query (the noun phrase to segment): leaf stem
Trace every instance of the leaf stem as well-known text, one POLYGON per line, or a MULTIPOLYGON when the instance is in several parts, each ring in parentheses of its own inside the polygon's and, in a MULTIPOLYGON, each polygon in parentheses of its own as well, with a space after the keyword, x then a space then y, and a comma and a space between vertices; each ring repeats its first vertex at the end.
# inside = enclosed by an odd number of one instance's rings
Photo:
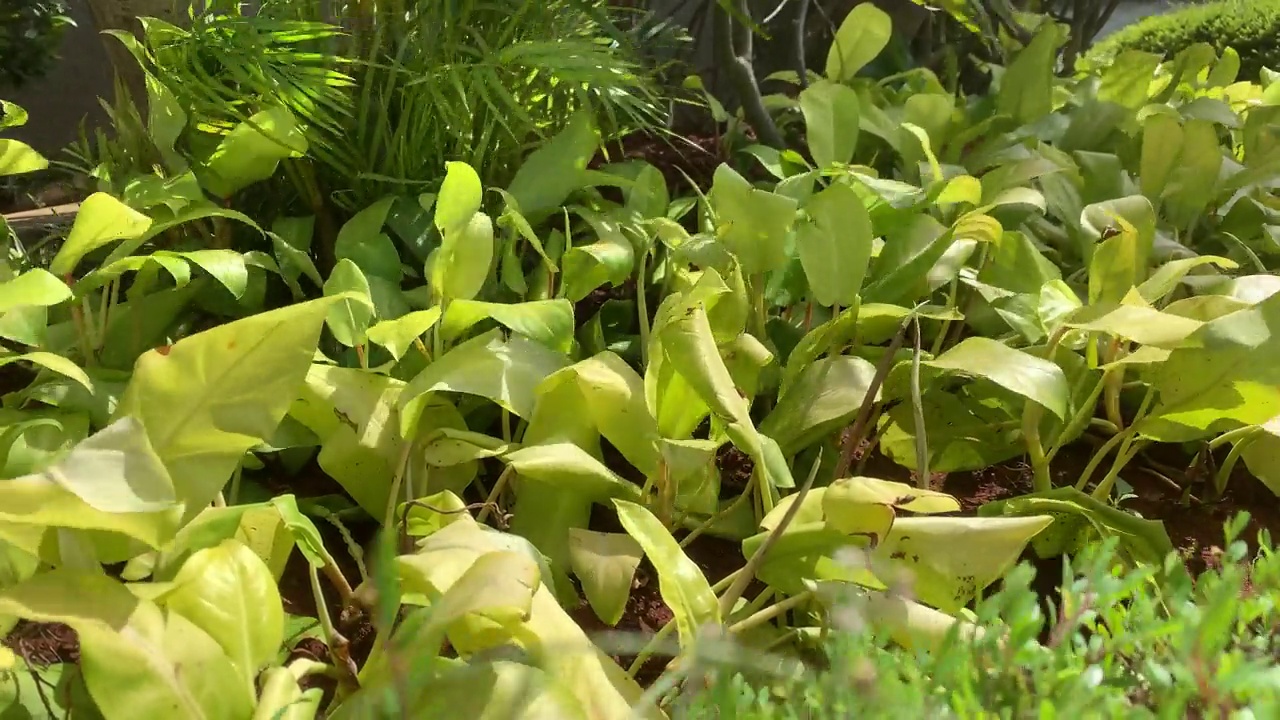
POLYGON ((476 518, 477 523, 483 524, 487 518, 490 510, 497 506, 497 501, 509 482, 511 476, 515 474, 514 467, 508 464, 499 477, 494 486, 486 498, 485 503, 476 518))
POLYGON ((904 320, 895 336, 877 365, 876 372, 868 388, 861 407, 853 425, 844 437, 839 460, 837 464, 835 478, 846 477, 853 461, 853 457, 865 434, 882 385, 893 365, 893 360, 904 341, 908 320, 904 320))
POLYGON ((640 254, 636 276, 636 291, 637 316, 639 331, 642 368, 648 366, 650 335, 651 330, 647 305, 646 286, 647 265, 650 251, 646 250, 640 254))
POLYGON ((1215 475, 1214 482, 1215 497, 1219 498, 1224 494, 1231 475, 1242 454, 1264 431, 1259 426, 1249 426, 1243 429, 1251 431, 1241 436, 1234 444, 1215 475))
POLYGON ((911 391, 915 429, 915 444, 917 471, 917 488, 928 489, 931 483, 931 474, 929 470, 929 452, 920 381, 920 373, 922 349, 921 327, 919 317, 914 316, 914 347, 911 377, 911 391))
POLYGON ((799 512, 806 497, 815 482, 821 464, 822 450, 820 446, 817 455, 808 476, 779 522, 748 560, 726 592, 720 598, 720 607, 721 615, 727 617, 731 612, 738 599, 743 595, 769 551, 776 543, 799 512))
POLYGON ((748 485, 738 497, 694 528, 679 542, 682 548, 686 547, 721 520, 734 512, 745 502, 751 499, 754 494, 754 487, 757 482, 757 473, 753 472, 748 481, 748 485))
POLYGON ((740 633, 756 627, 812 600, 816 594, 811 590, 808 590, 774 604, 729 627, 729 633, 740 633))

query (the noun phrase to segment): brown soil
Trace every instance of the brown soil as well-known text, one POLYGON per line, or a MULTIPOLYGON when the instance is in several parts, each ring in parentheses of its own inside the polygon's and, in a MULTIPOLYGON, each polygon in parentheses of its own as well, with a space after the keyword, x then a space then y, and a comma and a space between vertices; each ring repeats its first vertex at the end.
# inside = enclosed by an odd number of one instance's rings
POLYGON ((78 663, 80 655, 79 639, 73 629, 63 623, 42 623, 20 620, 15 627, 6 635, 0 643, 34 667, 42 668, 61 663, 78 663))
POLYGON ((605 303, 610 300, 630 300, 636 298, 636 283, 634 278, 629 278, 617 286, 604 286, 597 288, 575 304, 574 308, 575 330, 579 329, 592 319, 605 303))
POLYGON ((741 450, 732 444, 726 443, 717 452, 716 463, 721 475, 720 495, 722 499, 726 499, 739 496, 746 490, 754 470, 754 460, 741 450))
POLYGON ((605 163, 637 159, 646 160, 663 174, 670 194, 673 198, 693 193, 697 188, 711 188, 715 170, 725 159, 719 138, 704 136, 666 136, 658 134, 636 133, 609 144, 590 162, 589 167, 596 168, 605 163))

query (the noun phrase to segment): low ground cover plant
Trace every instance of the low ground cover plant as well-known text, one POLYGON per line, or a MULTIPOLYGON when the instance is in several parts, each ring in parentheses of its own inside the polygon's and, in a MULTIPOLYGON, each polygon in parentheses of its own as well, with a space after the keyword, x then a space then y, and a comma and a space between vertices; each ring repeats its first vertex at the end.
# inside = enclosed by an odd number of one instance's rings
MULTIPOLYGON (((147 115, 117 114, 132 133, 106 148, 119 158, 60 243, 36 248, 10 236, 1 293, 0 620, 15 654, 1 668, 12 707, 106 717, 665 717, 680 713, 703 655, 725 645, 763 659, 765 678, 887 645, 935 653, 938 706, 960 713, 1005 702, 1013 679, 942 671, 977 652, 1026 653, 1066 672, 1046 697, 1083 683, 1119 682, 1104 707, 1273 702, 1264 686, 1254 694, 1147 666, 1131 671, 1163 686, 1138 694, 1120 645, 1106 645, 1105 628, 1144 624, 1115 643, 1147 637, 1201 592, 1213 619, 1186 631, 1226 648, 1222 625, 1268 617, 1269 593, 1255 605, 1220 598, 1242 569, 1193 587, 1189 577, 1221 537, 1222 513, 1265 494, 1233 534, 1251 542, 1275 523, 1280 453, 1275 187, 1280 161, 1274 80, 1240 80, 1238 58, 1197 44, 1168 59, 1135 51, 1077 77, 1054 77, 1065 29, 1045 22, 1005 66, 990 95, 958 96, 925 69, 879 80, 859 75, 892 34, 887 16, 867 3, 846 18, 823 68, 797 93, 769 99, 779 125, 803 142, 787 149, 747 143, 683 194, 650 162, 604 156, 601 116, 581 106, 503 182, 463 160, 443 161, 438 186, 397 189, 360 205, 341 224, 305 203, 272 207, 243 201, 326 161, 311 117, 274 95, 247 95, 223 128, 206 127, 158 83, 147 115), (1086 579, 1060 590, 1068 640, 1042 637, 1020 558, 1048 565, 1085 554, 1086 579), (1119 600, 1151 595, 1122 616, 1080 603, 1092 593, 1119 600), (869 637, 840 635, 851 593, 869 637), (56 676, 25 668, 39 647, 61 662, 56 676), (956 639, 1007 635, 977 649, 956 639)), ((3 139, 0 169, 23 173, 47 161, 3 139)), ((923 675, 886 680, 885 693, 924 685, 923 675)))

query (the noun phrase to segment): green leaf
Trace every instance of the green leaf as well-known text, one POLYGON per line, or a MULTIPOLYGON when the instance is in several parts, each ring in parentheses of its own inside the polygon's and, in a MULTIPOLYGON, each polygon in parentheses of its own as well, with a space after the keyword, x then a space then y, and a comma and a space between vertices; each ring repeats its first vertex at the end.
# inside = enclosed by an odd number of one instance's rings
POLYGON ((1159 401, 1151 416, 1139 424, 1140 432, 1153 439, 1179 441, 1195 439, 1243 425, 1260 425, 1280 414, 1280 367, 1273 361, 1280 349, 1280 294, 1275 294, 1250 308, 1237 311, 1206 323, 1195 332, 1162 363, 1155 368, 1152 379, 1159 401))
POLYGON ((657 572, 662 597, 672 611, 682 647, 691 647, 706 626, 717 627, 722 623, 718 600, 701 570, 683 551, 671 534, 654 515, 641 505, 621 500, 613 500, 619 520, 628 534, 638 542, 657 572))
POLYGON ((535 223, 564 204, 572 193, 585 185, 584 176, 588 163, 599 148, 599 136, 590 112, 577 111, 562 131, 531 154, 521 164, 507 191, 515 199, 522 214, 535 223))
MULTIPOLYGON (((985 397, 978 393, 949 393, 939 389, 923 393, 921 400, 925 422, 929 468, 931 472, 954 472, 983 469, 1026 453, 1021 434, 1021 408, 998 402, 1001 398, 985 397)), ((914 405, 910 402, 901 402, 888 411, 889 418, 880 441, 884 454, 896 463, 911 470, 917 470, 917 431, 915 426, 914 405)))
POLYGON ((188 718, 192 720, 241 720, 252 715, 254 696, 220 646, 207 634, 180 614, 166 613, 148 600, 139 599, 124 585, 100 573, 57 569, 39 574, 24 583, 0 592, 0 612, 40 622, 62 622, 72 627, 79 637, 81 651, 80 670, 93 702, 106 720, 131 720, 142 717, 188 718))
POLYGON ((1102 72, 1098 95, 1099 100, 1114 103, 1135 111, 1146 104, 1150 96, 1150 89, 1156 70, 1162 59, 1159 55, 1138 50, 1126 50, 1118 55, 1115 60, 1102 72))
POLYGON ((92 393, 93 385, 91 380, 84 370, 64 356, 47 352, 37 351, 23 354, 0 356, 0 367, 15 362, 28 362, 45 368, 75 381, 92 393))
POLYGON ((173 253, 175 257, 183 258, 198 266, 225 287, 237 299, 243 297, 248 286, 249 274, 244 255, 233 250, 209 249, 178 253, 173 253))
POLYGON ((451 162, 446 162, 446 174, 435 202, 434 225, 442 235, 449 231, 454 231, 469 223, 474 215, 480 211, 483 198, 483 188, 479 176, 471 166, 463 162, 451 162))
POLYGON ((1140 170, 1139 177, 1143 194, 1154 203, 1159 202, 1161 196, 1178 166, 1179 157, 1183 146, 1183 129, 1178 119, 1170 113, 1158 112, 1148 116, 1143 125, 1140 170))
POLYGON ((420 395, 431 392, 454 392, 481 396, 489 399, 520 417, 528 419, 533 413, 537 386, 544 378, 569 364, 566 357, 518 334, 504 340, 501 331, 496 329, 458 345, 436 360, 413 379, 401 394, 401 432, 407 437, 416 425, 420 408, 415 411, 420 395))
POLYGON ((921 601, 946 612, 956 613, 975 597, 977 593, 1006 574, 1017 561, 1029 541, 1053 522, 1051 517, 1035 515, 1027 517, 994 518, 936 517, 906 517, 897 519, 887 537, 873 552, 873 559, 886 563, 899 562, 910 568, 913 577, 912 592, 921 601))
POLYGON ((128 559, 137 551, 122 540, 127 537, 157 549, 176 533, 183 510, 171 479, 139 421, 125 416, 80 443, 56 464, 31 475, 0 481, 0 538, 52 564, 62 563, 64 553, 75 550, 62 547, 66 540, 83 539, 93 544, 98 562, 118 562, 128 559), (91 531, 68 535, 65 530, 91 531))
POLYGON ((1175 289, 1178 283, 1194 269, 1203 265, 1211 264, 1228 270, 1236 269, 1240 266, 1230 258, 1208 255, 1200 255, 1190 258, 1185 258, 1164 263, 1146 280, 1137 288, 1140 294, 1148 303, 1157 303, 1175 289))
POLYGON ((1038 556, 1047 558, 1078 552, 1091 537, 1117 536, 1126 550, 1139 562, 1160 565, 1175 549, 1161 521, 1140 518, 1071 487, 1063 487, 1051 490, 988 503, 979 508, 979 514, 988 517, 1019 517, 1036 516, 1051 519, 1053 524, 1045 529, 1031 542, 1038 556))
POLYGON ((393 320, 386 320, 379 322, 368 329, 367 336, 370 341, 385 347, 398 362, 418 340, 440 320, 441 312, 439 305, 425 310, 412 312, 393 320))
POLYGON ((781 269, 786 263, 786 241, 795 220, 797 202, 791 198, 751 187, 749 182, 727 165, 721 165, 716 171, 713 186, 709 194, 709 201, 715 214, 717 226, 717 236, 739 260, 745 273, 751 275, 781 269))
POLYGON ((1008 390, 1039 404, 1061 419, 1065 419, 1070 388, 1062 369, 1052 362, 1009 347, 995 340, 982 337, 970 337, 933 359, 924 362, 927 366, 987 379, 1008 390))
POLYGON ((619 497, 638 499, 640 488, 618 476, 601 462, 577 445, 567 442, 549 444, 527 445, 506 455, 501 459, 515 469, 523 481, 542 482, 597 502, 619 497))
POLYGON ((785 454, 793 454, 809 444, 851 421, 863 404, 875 373, 875 366, 860 357, 837 356, 819 360, 805 367, 774 408, 759 425, 760 432, 774 439, 785 454))
POLYGON ((447 635, 454 648, 465 656, 486 650, 505 641, 529 615, 534 593, 541 585, 539 566, 529 555, 515 551, 500 551, 481 554, 452 582, 445 586, 442 580, 450 572, 425 572, 419 555, 397 558, 404 593, 421 593, 429 597, 440 595, 432 604, 432 611, 426 625, 419 632, 422 645, 439 647, 439 638, 447 635))
POLYGON ((395 421, 396 407, 405 383, 396 379, 355 369, 316 364, 311 366, 305 385, 290 410, 290 415, 321 438, 322 445, 316 460, 322 470, 340 484, 358 504, 373 516, 381 518, 385 514, 392 480, 399 461, 401 440, 395 421))
POLYGON ((339 260, 324 285, 325 298, 342 297, 339 301, 333 303, 326 317, 326 324, 337 341, 346 347, 355 347, 364 344, 375 312, 370 293, 370 285, 365 275, 355 263, 348 259, 344 258, 339 260))
POLYGON ((383 278, 399 283, 403 273, 398 250, 389 236, 382 231, 395 198, 389 197, 378 201, 357 213, 339 231, 333 248, 337 259, 350 259, 365 275, 383 278))
POLYGON ((50 307, 71 299, 73 294, 67 284, 51 273, 41 268, 33 268, 6 282, 0 284, 0 313, 6 313, 16 308, 32 306, 41 307, 50 307))
POLYGON ((99 192, 91 195, 82 202, 69 235, 50 264, 50 271, 56 275, 70 274, 84 256, 117 240, 138 238, 144 235, 152 225, 152 219, 132 209, 106 193, 99 192))
POLYGON ((591 244, 574 246, 565 253, 561 260, 563 275, 562 296, 573 302, 577 302, 599 287, 606 285, 616 286, 622 283, 632 274, 635 261, 635 249, 622 231, 617 218, 578 207, 576 212, 591 225, 597 236, 597 241, 591 244))
POLYGON ((889 16, 872 3, 861 3, 848 13, 834 37, 827 56, 825 74, 827 79, 836 82, 847 82, 853 79, 859 71, 878 56, 888 44, 892 35, 892 24, 889 16))
POLYGON ((569 528, 569 554, 572 570, 581 583, 585 596, 598 617, 608 626, 616 626, 621 619, 631 592, 634 575, 644 555, 644 550, 630 535, 617 533, 600 533, 578 528, 569 528))
POLYGON ((618 355, 606 351, 563 369, 547 379, 539 388, 539 393, 545 397, 563 383, 572 382, 578 392, 572 397, 581 399, 582 408, 565 408, 563 412, 573 412, 575 416, 589 418, 597 430, 637 469, 647 477, 658 471, 660 436, 656 420, 647 407, 643 379, 618 355))
POLYGON ((857 194, 847 184, 833 184, 812 197, 804 208, 809 220, 797 225, 796 248, 814 299, 824 306, 849 306, 856 302, 871 258, 874 235, 871 219, 857 194))
MULTIPOLYGON (((542 581, 534 590, 530 607, 519 630, 520 644, 540 660, 539 664, 549 675, 565 685, 588 712, 589 717, 630 717, 634 706, 638 705, 642 692, 637 684, 598 648, 563 609, 545 583, 549 572, 541 572, 542 581)), ((487 553, 517 550, 536 558, 537 551, 522 538, 481 528, 464 515, 462 520, 452 523, 423 540, 418 554, 399 558, 399 564, 413 563, 426 575, 439 593, 445 593, 479 557, 487 553)), ((644 720, 656 720, 663 715, 653 710, 643 713, 644 720)))
POLYGON ((1089 259, 1089 302, 1120 302, 1130 290, 1145 279, 1154 242, 1156 218, 1152 204, 1144 196, 1128 196, 1087 206, 1081 215, 1081 224, 1090 235, 1100 240, 1092 249, 1089 259))
POLYGON ((1063 43, 1062 31, 1057 23, 1043 23, 1042 28, 1006 69, 1002 77, 996 100, 996 106, 999 113, 1011 116, 1021 124, 1031 124, 1049 114, 1053 108, 1054 73, 1058 47, 1063 43))
POLYGON ((560 352, 568 353, 572 347, 574 327, 573 303, 562 298, 553 300, 542 300, 520 303, 494 303, 460 299, 449 303, 441 324, 441 331, 446 341, 453 341, 482 320, 491 318, 510 330, 524 335, 560 352))
POLYGON ((273 660, 284 638, 284 610, 274 577, 263 561, 243 543, 236 540, 227 540, 215 547, 200 550, 187 558, 173 580, 175 587, 162 601, 166 607, 181 614, 203 630, 219 644, 240 672, 243 683, 252 692, 260 668, 273 660))
POLYGON ((203 186, 219 198, 228 198, 248 186, 273 176, 281 160, 306 155, 308 144, 304 130, 287 108, 277 105, 257 113, 231 130, 222 140, 198 173, 203 186))
POLYGON ((490 275, 495 250, 493 225, 489 216, 477 211, 466 220, 442 232, 443 238, 440 247, 436 250, 428 264, 433 291, 445 300, 472 299, 479 294, 490 275))
POLYGON ((955 240, 955 235, 928 214, 913 215, 906 225, 889 233, 863 293, 863 300, 868 303, 909 304, 927 290, 924 280, 928 272, 943 256, 955 240))
POLYGON ((249 450, 271 438, 297 394, 314 357, 323 321, 338 297, 317 300, 251 316, 179 340, 164 353, 152 350, 138 359, 133 378, 113 417, 133 416, 141 421, 155 450, 177 483, 178 498, 186 504, 186 520, 190 520, 214 499, 249 450))
POLYGON ((45 170, 49 165, 48 159, 23 142, 11 139, 0 139, 0 177, 16 175, 45 170))
POLYGON ((841 506, 848 504, 862 505, 869 504, 883 504, 918 514, 935 514, 961 511, 961 506, 958 500, 947 494, 901 483, 868 477, 854 477, 834 481, 822 496, 823 513, 828 519, 839 513, 841 506))
POLYGON ((1166 313, 1144 305, 1132 304, 1103 303, 1084 307, 1071 314, 1064 324, 1069 327, 1096 332, 1103 332, 1141 344, 1172 349, 1182 344, 1184 340, 1204 324, 1200 321, 1166 313))
POLYGON ((800 107, 805 120, 806 134, 810 152, 818 168, 826 168, 834 164, 847 164, 853 159, 858 137, 860 103, 857 92, 848 86, 825 80, 820 80, 801 91, 799 98, 800 107))

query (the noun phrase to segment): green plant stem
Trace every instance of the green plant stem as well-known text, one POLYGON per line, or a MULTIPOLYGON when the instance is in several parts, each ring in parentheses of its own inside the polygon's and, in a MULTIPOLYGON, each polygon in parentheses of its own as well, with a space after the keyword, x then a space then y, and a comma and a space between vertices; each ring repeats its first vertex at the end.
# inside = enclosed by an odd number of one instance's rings
POLYGON ((414 442, 404 439, 400 455, 397 461, 396 470, 392 480, 383 526, 387 528, 394 528, 396 524, 395 512, 398 499, 407 469, 414 442))
POLYGON ((1134 442, 1134 436, 1130 436, 1129 441, 1123 444, 1117 453, 1112 466, 1108 473, 1099 484, 1092 494, 1096 499, 1105 500, 1109 497, 1120 473, 1146 444, 1141 442, 1134 442))
POLYGON ((440 302, 440 310, 441 308, 440 320, 431 328, 432 340, 432 355, 435 360, 439 360, 444 355, 444 342, 441 330, 443 323, 443 319, 448 309, 448 300, 442 298, 440 302))
POLYGON ((484 504, 476 518, 477 523, 484 523, 491 509, 497 506, 497 502, 499 498, 509 482, 511 476, 515 474, 514 467, 508 464, 504 469, 486 499, 484 504))
POLYGON ((648 367, 650 336, 651 331, 647 303, 646 288, 647 265, 649 257, 649 251, 640 253, 636 277, 636 298, 642 367, 648 367))
POLYGON ((808 590, 774 604, 729 627, 729 633, 740 633, 756 627, 806 603, 812 601, 815 595, 813 590, 808 590))
MULTIPOLYGON (((632 664, 628 668, 627 673, 633 678, 643 663, 649 659, 676 628, 676 623, 672 621, 667 623, 655 633, 648 643, 640 650, 632 664)), ((746 571, 745 567, 731 573, 711 587, 712 594, 718 594, 738 580, 746 571)))
MULTIPOLYGON (((748 485, 737 498, 694 528, 679 542, 682 548, 686 547, 721 520, 734 512, 745 502, 752 498, 754 494, 754 487, 757 481, 757 473, 753 472, 748 481, 748 485)), ((652 482, 647 481, 643 495, 647 495, 647 491, 652 482)))
POLYGON ((929 451, 920 380, 920 373, 922 349, 921 326, 917 315, 914 320, 914 347, 911 378, 911 391, 915 429, 915 445, 917 469, 917 488, 928 489, 931 483, 931 474, 929 470, 929 451))
POLYGON ((233 473, 228 494, 228 501, 230 505, 235 505, 239 504, 239 500, 243 470, 243 465, 239 465, 233 473))
MULTIPOLYGON (((1049 461, 1049 457, 1044 450, 1041 438, 1040 428, 1044 410, 1043 405, 1029 400, 1024 408, 1022 423, 1024 439, 1033 473, 1033 491, 1038 492, 1046 492, 1052 489, 1049 461)), ((1045 357, 1049 362, 1053 362, 1058 347, 1066 331, 1066 327, 1059 327, 1052 335, 1046 345, 1045 357)))
MULTIPOLYGON (((1152 385, 1147 391, 1131 425, 1108 441, 1104 449, 1116 438, 1120 439, 1119 448, 1110 470, 1092 493, 1095 498, 1104 499, 1108 497, 1120 472, 1137 453, 1141 448, 1141 444, 1135 447, 1134 443, 1137 437, 1137 429, 1141 421, 1146 415, 1155 397, 1155 389, 1152 385)), ((1090 459, 1090 466, 1094 468, 1094 459, 1090 459)), ((1087 483, 1088 476, 1084 476, 1081 481, 1087 483)), ((1077 484, 1077 488, 1083 491, 1083 486, 1077 484)), ((1101 449, 1095 458, 1102 454, 1101 449)))
POLYGON ((846 478, 852 464, 854 455, 866 432, 882 385, 892 367, 894 357, 903 344, 908 321, 904 321, 877 365, 876 372, 868 388, 861 407, 853 425, 843 438, 840 457, 837 464, 835 478, 846 478))
POLYGON ((722 616, 726 617, 731 613, 736 602, 745 592, 767 554, 776 543, 799 512, 807 495, 815 482, 821 463, 822 452, 820 448, 808 476, 779 522, 749 559, 729 588, 720 598, 720 611, 722 616))
MULTIPOLYGON (((1105 373, 1106 384, 1104 405, 1108 419, 1121 430, 1125 429, 1124 419, 1120 407, 1120 397, 1124 382, 1124 365, 1115 366, 1113 371, 1105 373)), ((1123 349, 1118 342, 1113 342, 1110 351, 1107 355, 1107 363, 1115 361, 1123 353, 1123 349)))
POLYGON ((99 343, 95 345, 95 349, 100 351, 105 343, 106 332, 110 309, 112 305, 112 297, 118 283, 118 278, 109 281, 107 285, 102 291, 99 306, 98 319, 96 338, 99 343))
POLYGON ((96 337, 95 325, 91 307, 88 296, 82 297, 79 307, 73 306, 72 311, 74 320, 79 332, 82 349, 85 356, 86 365, 96 365, 96 354, 95 349, 98 345, 96 337))
MULTIPOLYGON (((767 587, 757 596, 749 602, 739 611, 735 614, 745 617, 749 617, 763 608, 768 604, 769 600, 773 598, 775 592, 773 588, 767 587)), ((724 619, 727 621, 731 620, 731 616, 724 619)))
POLYGON ((1094 453, 1086 467, 1082 472, 1075 486, 1077 490, 1084 491, 1088 484, 1088 482, 1097 468, 1109 453, 1124 441, 1126 435, 1122 433, 1118 433, 1108 439, 1099 450, 1094 453))
POLYGON ((1235 429, 1222 434, 1207 443, 1210 450, 1215 450, 1227 444, 1236 442, 1240 440, 1256 433, 1261 429, 1257 426, 1252 425, 1235 429))
POLYGON ((1265 432, 1262 428, 1255 426, 1250 426, 1244 429, 1252 432, 1240 437, 1234 444, 1215 475, 1214 482, 1215 497, 1220 497, 1224 494, 1231 475, 1243 452, 1258 438, 1265 432))
POLYGON ((676 628, 677 623, 672 620, 663 625, 637 654, 627 670, 628 675, 634 678, 642 666, 657 650, 676 628))
POLYGON ((1051 463, 1061 449, 1066 438, 1076 436, 1084 430, 1091 422, 1097 402, 1105 387, 1106 380, 1105 371, 1091 391, 1088 401, 1084 402, 1069 423, 1058 435, 1045 458, 1046 464, 1051 463))

